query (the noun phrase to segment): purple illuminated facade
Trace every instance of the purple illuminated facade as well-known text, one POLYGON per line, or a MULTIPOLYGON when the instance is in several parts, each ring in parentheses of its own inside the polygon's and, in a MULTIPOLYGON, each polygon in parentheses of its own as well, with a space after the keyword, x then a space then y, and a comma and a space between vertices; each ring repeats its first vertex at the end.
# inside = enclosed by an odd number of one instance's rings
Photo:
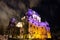
POLYGON ((14 27, 15 25, 16 19, 15 18, 11 18, 9 24, 10 27, 14 27))
POLYGON ((29 9, 27 14, 28 14, 28 19, 30 23, 36 24, 37 26, 40 25, 40 26, 44 26, 47 27, 47 25, 49 25, 48 22, 41 22, 41 17, 38 15, 37 12, 36 12, 31 9, 29 9), (38 16, 39 18, 37 18, 38 16), (34 15, 35 15, 35 16, 34 15), (34 16, 34 17, 33 16, 34 16), (35 18, 34 18, 35 17, 35 18))
MULTIPOLYGON (((50 29, 49 24, 46 20, 46 22, 42 22, 41 19, 40 15, 38 15, 38 13, 31 9, 28 9, 27 15, 28 17, 29 22, 28 20, 28 22, 33 25, 34 25, 39 28, 39 27, 43 27, 46 28, 46 31, 50 32, 50 29)), ((48 38, 50 37, 49 33, 46 33, 49 35, 48 38)), ((40 31, 41 31, 41 30, 40 29, 40 31)))

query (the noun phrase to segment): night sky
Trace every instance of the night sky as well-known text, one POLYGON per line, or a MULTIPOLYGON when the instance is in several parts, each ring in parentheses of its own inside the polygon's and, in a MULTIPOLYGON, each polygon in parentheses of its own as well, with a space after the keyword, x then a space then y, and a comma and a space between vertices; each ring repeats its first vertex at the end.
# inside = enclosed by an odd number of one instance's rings
MULTIPOLYGON (((60 0, 2 0, 0 1, 0 11, 2 10, 3 11, 5 12, 4 8, 2 8, 1 3, 2 2, 2 4, 3 4, 8 7, 5 7, 6 10, 7 10, 5 14, 11 15, 10 16, 6 17, 6 19, 3 18, 3 19, 2 19, 2 17, 0 17, 0 20, 1 20, 0 22, 0 24, 2 26, 2 24, 5 26, 6 25, 7 27, 9 20, 13 16, 17 18, 18 17, 19 18, 19 17, 23 17, 27 11, 27 10, 29 8, 33 9, 34 10, 39 13, 40 16, 41 16, 42 19, 42 21, 48 21, 50 25, 51 28, 52 35, 55 33, 56 34, 60 33, 59 20, 60 17, 59 18, 60 8, 59 8, 60 6, 59 6, 60 5, 60 0), (3 22, 1 22, 3 20, 4 21, 4 20, 7 21, 6 19, 8 19, 8 21, 7 24, 3 24, 3 22), (16 13, 11 13, 11 14, 9 13, 9 11, 12 12, 14 11, 14 12, 17 12, 17 16, 16 16, 16 13), (12 10, 12 11, 10 11, 10 10, 12 10), (22 15, 21 13, 23 13, 22 15), (8 8, 8 10, 7 9, 8 8), (9 10, 9 9, 11 9, 9 10), (3 9, 3 10, 2 10, 3 9), (8 11, 8 12, 7 11, 8 11), (15 15, 14 15, 15 14, 15 15), (2 23, 2 24, 1 24, 2 23)), ((4 16, 1 13, 3 12, 0 12, 0 15, 4 16)), ((4 28, 5 28, 5 27, 4 28)))

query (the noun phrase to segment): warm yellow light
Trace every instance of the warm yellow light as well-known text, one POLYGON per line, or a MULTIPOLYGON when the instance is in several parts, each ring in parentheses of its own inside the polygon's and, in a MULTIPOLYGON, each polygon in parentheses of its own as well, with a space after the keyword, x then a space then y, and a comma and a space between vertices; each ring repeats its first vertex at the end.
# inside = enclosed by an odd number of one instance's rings
POLYGON ((23 27, 23 26, 22 22, 18 22, 16 25, 16 27, 23 27))
POLYGON ((51 38, 51 34, 49 33, 47 33, 48 38, 51 38))
POLYGON ((21 17, 21 20, 25 19, 25 15, 22 19, 21 17))
POLYGON ((30 38, 32 38, 30 34, 27 36, 30 38))
POLYGON ((31 32, 32 36, 33 37, 30 36, 29 38, 39 38, 40 39, 51 38, 51 36, 49 32, 47 34, 47 31, 45 27, 42 28, 42 27, 43 26, 39 27, 35 25, 35 27, 33 24, 29 23, 29 30, 28 28, 30 34, 31 32), (30 26, 31 25, 33 26, 30 26), (48 35, 45 35, 46 34, 48 35))

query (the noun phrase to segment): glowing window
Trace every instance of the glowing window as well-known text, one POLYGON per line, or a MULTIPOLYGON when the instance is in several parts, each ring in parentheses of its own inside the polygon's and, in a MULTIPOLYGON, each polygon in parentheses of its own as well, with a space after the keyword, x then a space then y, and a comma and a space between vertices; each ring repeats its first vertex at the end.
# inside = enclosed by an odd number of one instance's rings
POLYGON ((32 27, 32 25, 29 26, 32 27))
POLYGON ((35 29, 35 26, 34 27, 35 29))

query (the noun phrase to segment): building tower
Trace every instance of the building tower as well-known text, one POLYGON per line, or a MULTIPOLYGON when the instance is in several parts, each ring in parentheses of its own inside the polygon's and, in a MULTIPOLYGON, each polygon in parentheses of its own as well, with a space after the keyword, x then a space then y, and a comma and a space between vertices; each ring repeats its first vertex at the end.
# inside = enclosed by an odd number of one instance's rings
POLYGON ((37 38, 40 39, 51 38, 50 28, 48 22, 46 21, 47 22, 42 22, 41 19, 40 15, 38 13, 31 9, 28 9, 27 15, 28 19, 29 27, 28 25, 28 30, 29 34, 28 32, 28 38, 32 38, 33 39, 37 38))

